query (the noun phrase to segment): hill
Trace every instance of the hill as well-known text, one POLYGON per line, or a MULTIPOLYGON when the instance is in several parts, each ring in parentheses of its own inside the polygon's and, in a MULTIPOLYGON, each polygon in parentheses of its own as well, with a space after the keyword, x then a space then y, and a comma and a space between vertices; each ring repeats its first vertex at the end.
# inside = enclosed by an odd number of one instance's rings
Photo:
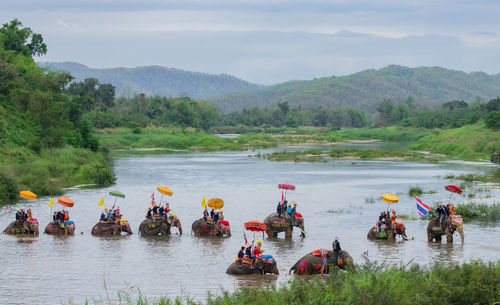
POLYGON ((286 101, 292 106, 300 106, 309 108, 326 107, 330 108, 357 107, 371 113, 375 112, 376 104, 384 98, 391 99, 395 104, 399 104, 412 97, 414 104, 431 106, 443 101, 462 100, 469 102, 474 100, 478 97, 487 100, 500 95, 500 75, 490 75, 480 72, 468 73, 437 67, 425 67, 411 68, 402 66, 393 65, 376 70, 372 69, 345 76, 320 78, 309 81, 292 81, 257 90, 230 93, 208 99, 225 113, 254 106, 274 108, 279 103, 286 101))
POLYGON ((264 87, 259 85, 250 83, 232 76, 223 74, 219 75, 213 75, 205 73, 191 72, 177 69, 158 66, 150 66, 131 68, 122 68, 94 69, 78 63, 70 62, 41 62, 39 65, 54 71, 64 71, 69 73, 74 76, 76 81, 82 81, 87 78, 96 78, 102 83, 109 83, 115 86, 117 96, 131 97, 136 93, 143 93, 147 95, 155 95, 176 97, 181 96, 188 96, 195 99, 203 99, 231 92, 253 90, 264 87))

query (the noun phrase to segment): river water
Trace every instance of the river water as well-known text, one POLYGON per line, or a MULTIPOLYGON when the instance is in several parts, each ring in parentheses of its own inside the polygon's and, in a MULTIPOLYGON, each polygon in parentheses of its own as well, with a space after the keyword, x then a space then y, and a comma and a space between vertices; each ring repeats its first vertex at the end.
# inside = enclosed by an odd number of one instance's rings
MULTIPOLYGON (((66 238, 42 234, 35 238, 8 236, 0 233, 0 304, 51 304, 71 301, 81 305, 87 299, 116 299, 117 290, 139 288, 147 297, 188 295, 199 301, 205 301, 209 291, 216 293, 246 285, 279 284, 291 278, 287 274, 290 267, 303 255, 317 248, 330 248, 335 235, 339 237, 343 249, 349 251, 357 263, 363 263, 362 253, 368 250, 368 259, 381 262, 430 264, 435 261, 450 263, 463 263, 475 258, 493 262, 500 259, 500 228, 497 224, 469 223, 464 224, 465 244, 461 244, 457 233, 453 244, 426 242, 426 220, 405 220, 408 236, 414 240, 390 243, 368 241, 365 234, 374 225, 378 214, 387 207, 379 198, 382 193, 391 192, 400 196, 400 202, 393 206, 399 213, 417 217, 415 200, 407 195, 409 188, 417 185, 426 191, 438 191, 431 195, 422 195, 422 199, 429 204, 448 200, 450 194, 443 191, 443 186, 450 183, 444 176, 475 172, 489 168, 484 164, 448 163, 437 164, 384 161, 338 160, 321 163, 272 162, 254 157, 257 152, 269 152, 273 150, 242 152, 188 153, 129 152, 121 154, 114 159, 114 170, 118 179, 113 187, 97 189, 71 189, 65 194, 76 202, 69 212, 77 227, 77 235, 66 238), (258 233, 255 238, 263 239, 263 249, 277 259, 280 275, 237 277, 224 274, 227 266, 232 263, 243 240, 243 223, 250 220, 262 220, 274 210, 282 195, 276 184, 286 181, 295 184, 296 190, 287 194, 288 200, 298 202, 298 210, 305 218, 306 238, 301 238, 296 229, 291 240, 281 238, 269 240, 258 233), (150 197, 157 185, 166 185, 174 191, 173 196, 167 198, 173 210, 182 221, 184 234, 171 236, 155 238, 140 237, 136 233, 150 203, 150 197), (190 235, 192 222, 202 215, 201 201, 203 197, 219 197, 225 200, 224 215, 231 224, 233 236, 229 238, 203 238, 190 235), (112 190, 119 190, 127 195, 125 199, 118 199, 117 204, 131 224, 134 235, 114 238, 93 237, 89 231, 97 221, 101 210, 97 203, 102 196, 108 208, 113 204, 113 199, 107 193, 112 190)), ((51 208, 47 207, 50 197, 17 203, 14 208, 31 207, 35 218, 39 219, 41 232, 51 218, 51 208)), ((500 191, 491 185, 465 191, 463 196, 453 195, 451 201, 456 203, 470 201, 467 193, 474 193, 474 199, 483 202, 498 202, 500 191)), ((5 228, 14 218, 15 211, 0 213, 0 228, 5 228)), ((247 238, 252 239, 254 234, 247 231, 247 238)))

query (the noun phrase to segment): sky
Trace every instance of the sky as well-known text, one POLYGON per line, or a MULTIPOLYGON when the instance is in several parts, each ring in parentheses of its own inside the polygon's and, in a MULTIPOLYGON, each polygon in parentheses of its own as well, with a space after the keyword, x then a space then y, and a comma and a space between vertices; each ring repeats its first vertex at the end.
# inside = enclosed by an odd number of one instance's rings
POLYGON ((307 80, 328 76, 340 76, 394 64, 412 67, 437 66, 468 72, 500 73, 500 0, 310 0, 306 1, 292 0, 170 0, 0 0, 0 20, 2 24, 16 18, 35 32, 42 34, 48 46, 48 53, 36 61, 73 61, 95 68, 126 67, 156 65, 212 74, 229 74, 254 83, 269 85, 292 80, 307 80))

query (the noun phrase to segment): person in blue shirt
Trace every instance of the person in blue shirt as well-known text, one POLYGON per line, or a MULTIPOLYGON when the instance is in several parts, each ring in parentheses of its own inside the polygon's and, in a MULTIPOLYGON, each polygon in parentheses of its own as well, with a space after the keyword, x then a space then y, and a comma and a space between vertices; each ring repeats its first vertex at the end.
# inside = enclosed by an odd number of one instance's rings
POLYGON ((100 217, 101 222, 106 222, 107 220, 107 218, 104 212, 103 211, 100 217))
POLYGON ((242 246, 238 253, 238 263, 239 267, 241 266, 243 257, 244 257, 245 253, 245 248, 246 247, 242 246))

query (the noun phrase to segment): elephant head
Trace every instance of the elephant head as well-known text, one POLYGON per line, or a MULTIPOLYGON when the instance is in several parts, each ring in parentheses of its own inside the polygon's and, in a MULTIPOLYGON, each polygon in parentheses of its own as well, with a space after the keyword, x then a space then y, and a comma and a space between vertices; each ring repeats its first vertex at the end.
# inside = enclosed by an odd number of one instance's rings
MULTIPOLYGON (((172 227, 177 227, 179 232, 179 235, 182 235, 182 226, 180 220, 176 216, 171 214, 168 218, 168 224, 172 227)), ((169 229, 170 231, 170 228, 169 229)))
POLYGON ((269 273, 279 275, 279 272, 276 261, 273 259, 272 258, 272 262, 263 262, 262 265, 262 269, 264 273, 264 274, 269 273))
POLYGON ((39 235, 39 225, 38 221, 30 221, 29 223, 29 227, 30 233, 35 235, 39 235))
POLYGON ((131 229, 130 224, 128 222, 124 222, 126 223, 121 224, 121 231, 125 232, 129 234, 133 234, 132 230, 131 229))
POLYGON ((304 222, 304 221, 303 217, 294 217, 294 226, 298 227, 301 232, 301 237, 305 237, 304 222))

